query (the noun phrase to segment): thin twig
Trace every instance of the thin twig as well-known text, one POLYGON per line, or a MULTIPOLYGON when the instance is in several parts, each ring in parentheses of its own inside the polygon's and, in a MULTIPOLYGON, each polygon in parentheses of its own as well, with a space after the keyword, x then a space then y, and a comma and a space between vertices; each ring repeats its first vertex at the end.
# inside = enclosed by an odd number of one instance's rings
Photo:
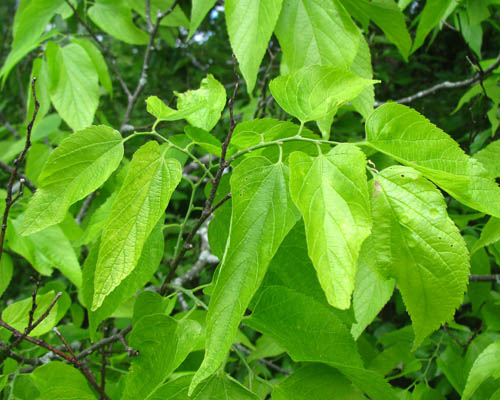
POLYGON ((500 282, 500 274, 483 275, 479 275, 473 274, 469 276, 469 281, 472 282, 500 282))
MULTIPOLYGON (((483 73, 480 72, 476 74, 471 78, 467 79, 461 81, 453 82, 446 81, 435 85, 427 89, 418 92, 414 94, 400 99, 394 100, 394 102, 402 104, 407 104, 412 102, 416 100, 434 93, 437 91, 444 89, 451 89, 469 86, 483 79, 499 66, 500 66, 500 54, 491 66, 485 69, 484 69, 483 73)), ((375 107, 379 107, 386 102, 375 102, 375 107)))
POLYGON ((233 111, 235 99, 238 92, 240 76, 237 71, 237 64, 235 54, 232 55, 233 63, 233 67, 236 83, 231 97, 228 101, 228 105, 230 116, 230 127, 221 148, 221 154, 219 167, 215 176, 210 194, 206 201, 200 217, 193 228, 188 234, 178 255, 171 260, 169 273, 167 276, 160 289, 160 294, 164 295, 168 291, 169 283, 175 276, 175 272, 184 256, 187 251, 192 248, 192 241, 200 228, 213 212, 213 204, 217 190, 219 186, 224 170, 229 166, 229 162, 226 159, 227 150, 236 124, 233 111))
MULTIPOLYGON (((291 373, 290 371, 286 370, 275 364, 273 362, 263 358, 257 360, 263 364, 276 371, 285 375, 290 375, 291 373)), ((251 351, 239 344, 234 344, 235 347, 247 355, 251 354, 251 351)))
POLYGON ((94 191, 86 197, 82 204, 82 205, 76 217, 75 216, 75 221, 79 226, 85 217, 93 200, 96 196, 98 191, 94 191))
MULTIPOLYGON (((33 193, 35 192, 37 188, 36 187, 24 174, 18 171, 16 174, 16 177, 24 180, 24 185, 30 189, 33 193)), ((0 169, 2 169, 5 173, 10 174, 11 174, 14 168, 5 163, 1 161, 0 162, 0 169)))
POLYGON ((67 342, 61 333, 55 328, 53 328, 54 333, 56 334, 64 345, 67 350, 71 355, 71 359, 70 363, 77 369, 79 369, 88 381, 100 395, 100 399, 105 400, 111 400, 107 395, 104 390, 97 382, 90 369, 78 360, 70 345, 67 342))
POLYGON ((115 342, 120 341, 131 331, 132 327, 130 324, 129 326, 125 328, 120 332, 118 333, 103 339, 95 343, 91 346, 82 351, 78 354, 76 356, 77 359, 80 360, 88 356, 94 352, 102 347, 115 342))
POLYGON ((32 78, 32 91, 35 105, 33 115, 31 120, 27 127, 27 134, 24 148, 22 151, 14 161, 14 166, 11 172, 7 188, 7 195, 5 201, 6 205, 3 216, 0 237, 0 261, 3 253, 3 247, 6 233, 8 216, 12 206, 19 198, 22 194, 22 189, 24 182, 23 178, 20 181, 21 185, 17 196, 12 198, 14 182, 18 172, 19 167, 31 145, 31 135, 34 123, 40 107, 40 104, 37 98, 35 89, 36 77, 32 78))
POLYGON ((16 129, 11 125, 5 116, 5 115, 1 110, 0 112, 0 117, 2 118, 3 122, 3 123, 6 128, 14 137, 19 138, 20 136, 16 129))
MULTIPOLYGON (((154 41, 162 19, 170 14, 178 4, 179 0, 175 0, 172 4, 169 9, 162 13, 158 13, 156 21, 150 32, 148 43, 146 47, 141 73, 136 87, 133 94, 128 95, 128 102, 122 121, 120 131, 122 132, 129 122, 132 111, 142 90, 147 82, 149 65, 152 52, 154 45, 154 41)), ((148 5, 150 1, 146 0, 146 5, 148 5)), ((148 11, 146 14, 150 17, 148 11)))

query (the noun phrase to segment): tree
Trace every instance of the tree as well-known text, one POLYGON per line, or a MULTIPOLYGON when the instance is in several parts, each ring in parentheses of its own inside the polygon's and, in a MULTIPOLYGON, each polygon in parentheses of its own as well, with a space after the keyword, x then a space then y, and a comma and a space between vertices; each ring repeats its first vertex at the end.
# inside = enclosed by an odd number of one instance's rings
POLYGON ((2 81, 0 145, 1 186, 0 277, 2 398, 29 399, 325 399, 333 398, 412 399, 497 399, 500 395, 500 333, 498 295, 500 255, 500 145, 495 138, 499 122, 500 78, 499 1, 287 0, 224 1, 134 0, 121 1, 25 0, 1 3, 0 77, 2 81))

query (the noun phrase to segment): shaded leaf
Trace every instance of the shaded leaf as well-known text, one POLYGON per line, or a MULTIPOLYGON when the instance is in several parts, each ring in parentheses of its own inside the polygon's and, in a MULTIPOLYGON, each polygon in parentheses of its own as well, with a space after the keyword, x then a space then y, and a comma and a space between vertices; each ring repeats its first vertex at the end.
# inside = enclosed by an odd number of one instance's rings
POLYGON ((157 389, 173 371, 177 368, 190 352, 200 335, 200 325, 192 320, 186 319, 179 322, 165 315, 159 314, 153 314, 144 317, 135 323, 132 331, 128 338, 130 346, 139 351, 139 356, 133 359, 131 369, 125 379, 125 387, 122 399, 127 400, 145 399, 157 389))
POLYGON ((468 400, 483 382, 490 377, 496 378, 500 378, 500 364, 498 361, 500 357, 500 340, 497 340, 482 351, 474 362, 467 378, 467 380, 462 397, 463 400, 468 400))

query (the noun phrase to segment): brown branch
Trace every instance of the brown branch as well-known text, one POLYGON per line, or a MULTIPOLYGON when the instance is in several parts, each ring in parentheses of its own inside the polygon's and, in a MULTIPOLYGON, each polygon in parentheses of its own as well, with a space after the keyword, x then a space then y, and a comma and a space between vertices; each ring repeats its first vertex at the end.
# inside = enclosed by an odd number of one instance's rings
MULTIPOLYGON (((402 104, 407 104, 413 102, 413 101, 429 95, 443 89, 451 89, 469 86, 483 79, 499 66, 500 66, 500 54, 491 66, 485 69, 482 72, 480 71, 471 78, 460 81, 452 82, 446 81, 438 84, 409 96, 392 101, 402 104)), ((375 102, 375 107, 378 107, 384 104, 386 102, 375 102)))
MULTIPOLYGON (((33 193, 35 192, 37 188, 36 187, 24 174, 18 171, 16 174, 16 177, 24 180, 24 185, 30 189, 33 193)), ((0 162, 0 169, 4 171, 6 173, 10 175, 12 172, 14 168, 5 163, 1 161, 0 162)))
POLYGON ((61 333, 54 327, 53 330, 59 338, 64 345, 67 350, 71 355, 70 363, 77 369, 79 369, 88 381, 100 395, 100 399, 105 400, 111 400, 107 395, 104 390, 97 382, 90 369, 78 360, 75 354, 61 333))
MULTIPOLYGON (((91 346, 76 355, 76 359, 80 360, 83 359, 91 354, 95 351, 107 345, 118 341, 122 341, 127 334, 132 330, 132 326, 130 325, 124 329, 120 332, 108 337, 101 340, 95 343, 91 346)), ((130 348, 127 346, 125 346, 128 353, 130 348)))
POLYGON ((214 210, 213 205, 214 199, 224 171, 230 164, 226 159, 227 151, 236 123, 233 112, 235 99, 238 92, 240 77, 237 71, 237 64, 235 54, 232 55, 234 73, 236 80, 232 96, 228 101, 228 106, 230 114, 230 127, 221 148, 221 154, 219 167, 215 176, 210 194, 206 201, 200 217, 193 228, 188 234, 178 255, 173 258, 170 264, 170 271, 160 289, 160 294, 163 295, 167 292, 169 283, 175 276, 176 269, 177 269, 186 252, 193 247, 192 241, 202 224, 207 220, 214 210))
POLYGON ((4 242, 6 233, 8 216, 12 205, 19 199, 22 194, 22 189, 24 182, 23 178, 20 180, 21 184, 18 195, 13 198, 13 188, 16 176, 17 176, 19 167, 31 145, 31 135, 34 123, 39 110, 40 104, 37 99, 35 86, 36 80, 36 76, 32 80, 32 91, 35 104, 33 116, 27 127, 27 134, 24 148, 15 160, 14 162, 14 166, 11 172, 7 188, 7 196, 5 200, 6 205, 3 216, 0 235, 0 261, 2 257, 4 242))
POLYGON ((75 221, 79 226, 85 217, 93 200, 96 196, 98 191, 94 191, 86 197, 82 204, 82 205, 76 217, 75 216, 75 221))
POLYGON ((471 274, 473 275, 469 275, 469 281, 472 282, 500 282, 500 274, 484 275, 479 275, 471 274))
MULTIPOLYGON (((153 28, 149 30, 149 39, 146 48, 140 77, 133 94, 128 93, 128 103, 122 121, 120 130, 121 132, 125 131, 133 109, 142 90, 147 82, 149 65, 154 43, 161 21, 172 12, 180 0, 175 0, 172 4, 169 9, 162 13, 158 13, 156 21, 153 27, 150 18, 149 9, 146 12, 146 20, 149 18, 148 29, 150 24, 153 28)), ((149 4, 149 0, 146 0, 146 7, 149 8, 149 4)))

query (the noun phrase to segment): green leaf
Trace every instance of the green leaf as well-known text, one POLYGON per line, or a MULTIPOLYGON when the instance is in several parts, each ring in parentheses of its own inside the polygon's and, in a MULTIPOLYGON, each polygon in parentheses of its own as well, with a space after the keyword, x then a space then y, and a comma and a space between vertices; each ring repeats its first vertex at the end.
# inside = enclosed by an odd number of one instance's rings
POLYGON ((360 20, 366 19, 371 20, 383 31, 388 40, 396 45, 403 58, 407 61, 411 48, 412 42, 406 26, 404 14, 393 0, 375 0, 371 1, 363 0, 340 0, 344 5, 351 15, 360 20))
MULTIPOLYGON (((350 69, 352 72, 363 78, 372 79, 373 77, 372 65, 370 49, 366 40, 360 34, 360 41, 357 54, 350 69)), ((371 85, 364 88, 357 97, 350 101, 355 108, 366 120, 373 111, 375 100, 374 87, 371 85)))
POLYGON ((283 51, 282 70, 285 73, 316 64, 336 66, 348 71, 357 53, 359 38, 359 31, 342 5, 336 0, 327 1, 319 0, 286 0, 284 4, 275 31, 283 51))
POLYGON ((12 221, 7 231, 7 235, 9 240, 9 246, 12 250, 21 255, 42 275, 51 275, 54 267, 67 277, 76 286, 80 288, 82 280, 82 275, 80 266, 74 249, 69 240, 65 235, 60 226, 51 226, 41 231, 23 237, 18 233, 23 223, 22 217, 12 221))
MULTIPOLYGON (((119 284, 104 300, 101 306, 96 311, 89 311, 89 328, 92 336, 96 331, 100 323, 105 319, 112 315, 121 304, 130 298, 141 289, 149 281, 160 264, 164 251, 164 240, 162 232, 162 224, 158 223, 144 244, 137 266, 126 278, 122 280, 119 284)), ((83 270, 83 285, 82 289, 83 299, 83 303, 90 309, 94 292, 95 270, 97 264, 98 252, 101 240, 97 240, 92 248, 85 262, 83 270)))
POLYGON ((226 92, 224 86, 209 73, 201 82, 200 89, 196 90, 192 90, 182 93, 174 92, 178 98, 177 103, 179 113, 189 112, 185 119, 193 126, 209 131, 216 125, 220 118, 226 102, 226 92), (193 110, 193 112, 188 111, 193 110))
POLYGON ((496 178, 500 177, 500 164, 498 161, 500 157, 500 139, 490 143, 484 148, 475 154, 474 154, 473 158, 481 162, 491 176, 496 178))
POLYGON ((213 154, 220 158, 221 152, 222 144, 219 139, 218 139, 205 130, 198 128, 190 126, 185 126, 184 130, 186 134, 193 142, 197 144, 211 154, 213 154))
POLYGON ((412 53, 416 51, 424 42, 426 37, 435 26, 440 23, 440 21, 445 15, 452 0, 427 0, 424 8, 420 15, 415 38, 412 49, 412 53))
POLYGON ((125 379, 125 388, 121 399, 128 400, 147 399, 182 362, 190 352, 196 343, 201 332, 200 325, 195 321, 188 319, 177 321, 165 315, 159 314, 153 314, 144 317, 135 323, 132 331, 128 338, 130 346, 139 351, 139 356, 133 359, 131 369, 125 379))
POLYGON ((288 168, 282 163, 273 164, 263 157, 254 157, 245 160, 235 168, 231 177, 232 213, 229 238, 209 306, 207 321, 207 341, 205 357, 191 384, 190 394, 199 383, 213 373, 220 366, 229 350, 238 329, 239 324, 252 297, 260 286, 270 262, 282 241, 298 219, 298 214, 288 194, 288 168))
POLYGON ((92 124, 99 101, 99 95, 98 76, 94 64, 85 49, 76 43, 72 43, 62 48, 58 47, 53 41, 48 43, 46 53, 51 79, 50 93, 52 102, 59 114, 70 127, 75 131, 86 128, 92 124))
POLYGON ((355 280, 359 252, 363 242, 370 233, 371 225, 370 207, 365 168, 366 162, 364 153, 354 145, 342 144, 337 146, 327 154, 312 158, 302 153, 293 153, 290 157, 290 190, 293 200, 302 213, 305 223, 309 254, 317 272, 319 281, 330 304, 341 309, 349 309, 355 280))
POLYGON ((165 159, 157 142, 148 142, 137 150, 129 166, 128 173, 113 205, 103 232, 95 274, 93 303, 90 310, 95 311, 101 306, 106 296, 114 290, 135 268, 140 257, 144 243, 159 220, 164 213, 173 192, 180 181, 182 172, 180 164, 176 159, 165 159))
MULTIPOLYGON (((179 26, 188 27, 190 23, 179 4, 173 9, 173 11, 163 18, 160 24, 162 26, 170 26, 175 27, 179 26)), ((152 24, 156 23, 158 13, 167 11, 173 4, 174 0, 150 0, 150 15, 152 24)), ((145 19, 145 1, 139 0, 128 0, 128 4, 145 19)))
POLYGON ((9 285, 12 278, 13 272, 13 264, 12 260, 9 255, 4 252, 1 257, 0 262, 0 297, 1 297, 9 285))
POLYGON ((99 77, 99 81, 104 89, 109 93, 112 98, 113 95, 113 89, 111 80, 106 62, 103 56, 97 47, 90 41, 86 39, 81 39, 73 38, 72 42, 77 44, 81 46, 87 53, 90 58, 99 77))
POLYGON ((316 301, 311 298, 284 287, 276 286, 266 288, 261 295, 250 319, 246 320, 245 324, 257 330, 274 338, 278 344, 285 348, 292 359, 297 362, 320 362, 336 368, 372 399, 377 400, 397 399, 389 386, 380 375, 364 369, 355 342, 348 329, 335 314, 332 308, 316 301))
POLYGON ((227 0, 225 3, 225 12, 227 29, 232 49, 238 60, 240 69, 247 84, 247 89, 248 93, 252 93, 257 77, 258 71, 267 48, 268 44, 281 11, 283 0, 254 0, 249 2, 248 0, 227 0))
MULTIPOLYGON (((15 302, 4 309, 1 316, 4 322, 15 328, 17 330, 23 332, 28 325, 29 319, 29 314, 32 307, 32 297, 15 302)), ((48 315, 30 334, 30 336, 40 336, 50 331, 61 319, 69 308, 70 302, 68 295, 64 293, 63 297, 67 299, 60 298, 48 315)), ((34 321, 37 321, 46 311, 52 302, 55 296, 55 292, 51 291, 44 294, 38 294, 36 298, 37 306, 34 315, 34 321)))
POLYGON ((470 23, 473 25, 477 25, 489 17, 490 17, 490 13, 488 7, 488 2, 485 0, 467 0, 467 4, 466 7, 470 23))
POLYGON ((193 0, 192 2, 190 23, 189 28, 188 41, 192 37, 195 32, 207 14, 214 6, 217 0, 193 0))
POLYGON ((57 361, 52 361, 35 369, 31 375, 43 399, 72 400, 80 399, 84 400, 96 398, 89 386, 85 377, 79 370, 65 363, 57 361), (50 397, 51 395, 57 397, 50 397))
POLYGON ((239 400, 258 400, 261 398, 250 391, 240 383, 230 376, 225 374, 216 375, 212 376, 205 381, 200 383, 197 389, 190 398, 194 400, 236 399, 239 400))
POLYGON ((471 254, 473 254, 480 249, 494 243, 500 241, 500 218, 491 217, 490 218, 483 228, 479 239, 474 245, 471 250, 471 254))
POLYGON ((51 153, 38 178, 38 189, 29 204, 24 216, 20 231, 21 235, 29 235, 63 221, 70 206, 76 202, 84 198, 102 185, 119 165, 122 159, 124 150, 121 136, 119 132, 111 128, 102 125, 100 126, 93 126, 75 133, 65 138, 57 148, 51 153))
POLYGON ((323 399, 350 400, 359 400, 366 399, 364 395, 348 380, 335 369, 326 365, 318 364, 307 364, 300 368, 274 388, 272 394, 272 400, 300 400, 323 399))
POLYGON ((362 78, 349 71, 335 67, 315 65, 292 72, 287 75, 278 77, 271 81, 270 86, 271 93, 278 103, 284 110, 304 123, 310 121, 317 120, 329 115, 340 106, 358 96, 363 89, 377 81, 362 78))
POLYGON ((453 139, 416 111, 406 106, 394 103, 387 103, 375 110, 367 121, 366 128, 367 140, 370 146, 419 171, 427 178, 431 180, 459 201, 470 207, 500 218, 500 189, 481 163, 474 159, 467 156, 453 139))
POLYGON ((120 40, 133 45, 146 45, 148 42, 148 34, 140 29, 133 23, 132 12, 125 2, 117 2, 114 0, 97 0, 94 5, 88 9, 88 15, 93 22, 102 30, 112 36, 120 40))
MULTIPOLYGON (((34 126, 37 126, 43 119, 50 109, 50 94, 49 90, 50 82, 50 76, 48 66, 46 61, 40 58, 36 58, 33 62, 31 78, 36 77, 37 79, 35 86, 37 96, 40 106, 34 126)), ((27 106, 26 119, 25 123, 27 124, 30 122, 34 112, 34 103, 31 84, 29 86, 28 91, 27 106)))
POLYGON ((107 198, 105 202, 100 205, 91 215, 81 239, 81 244, 88 244, 97 238, 100 234, 105 225, 110 212, 112 206, 117 194, 115 191, 114 193, 107 198))
POLYGON ((353 306, 356 322, 351 327, 351 333, 356 340, 365 329, 376 317, 391 297, 394 290, 395 283, 393 279, 385 280, 372 271, 370 265, 376 257, 374 250, 372 241, 368 239, 364 243, 360 252, 353 296, 353 306))
POLYGON ((467 378, 467 382, 462 396, 462 400, 468 400, 485 380, 491 377, 498 379, 500 376, 500 364, 498 361, 500 357, 500 338, 483 350, 474 362, 467 378))
POLYGON ((464 241, 457 228, 447 214, 445 201, 440 191, 417 171, 408 167, 394 166, 386 169, 376 176, 375 191, 372 201, 373 211, 373 230, 372 235, 377 267, 386 277, 394 277, 412 321, 415 334, 414 348, 418 347, 427 336, 446 322, 452 319, 455 311, 461 303, 468 282, 469 266, 469 254, 464 241))
POLYGON ((2 77, 2 85, 4 84, 11 69, 27 54, 39 46, 44 41, 54 35, 54 31, 43 35, 48 23, 64 3, 64 0, 46 0, 42 2, 38 1, 32 1, 23 8, 19 8, 16 14, 15 26, 13 30, 13 35, 14 39, 11 47, 11 51, 0 71, 0 77, 2 77))

